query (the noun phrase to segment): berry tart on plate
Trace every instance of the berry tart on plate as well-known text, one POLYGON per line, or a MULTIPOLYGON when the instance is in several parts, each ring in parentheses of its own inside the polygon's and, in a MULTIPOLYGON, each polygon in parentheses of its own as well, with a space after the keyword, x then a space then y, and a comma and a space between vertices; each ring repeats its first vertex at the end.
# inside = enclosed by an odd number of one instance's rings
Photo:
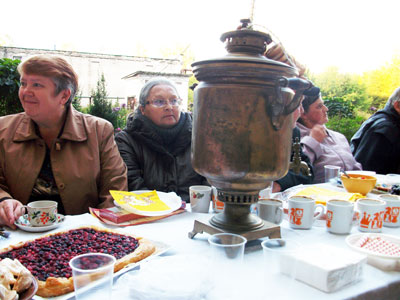
POLYGON ((36 295, 43 297, 51 297, 63 295, 74 290, 72 272, 69 263, 70 259, 78 255, 91 252, 112 254, 117 260, 114 269, 114 273, 120 270, 130 264, 138 262, 154 253, 156 247, 151 241, 128 234, 122 234, 117 231, 93 226, 87 226, 66 231, 49 234, 34 240, 19 243, 0 250, 0 259, 10 258, 11 259, 17 259, 36 277, 39 286, 36 295))

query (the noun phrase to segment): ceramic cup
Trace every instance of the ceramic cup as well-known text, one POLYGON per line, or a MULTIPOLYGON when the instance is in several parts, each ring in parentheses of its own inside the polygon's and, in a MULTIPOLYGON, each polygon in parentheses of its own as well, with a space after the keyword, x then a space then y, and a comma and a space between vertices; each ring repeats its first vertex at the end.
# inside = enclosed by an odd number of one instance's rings
POLYGON ((359 231, 366 232, 381 232, 382 228, 386 205, 386 201, 378 199, 372 199, 365 198, 357 200, 358 226, 359 231))
POLYGON ((45 200, 41 200, 37 201, 31 202, 21 208, 27 211, 27 215, 24 215, 25 219, 26 217, 31 225, 31 226, 38 227, 45 226, 49 226, 57 222, 57 207, 58 203, 55 201, 45 200))
POLYGON ((327 231, 331 233, 338 234, 346 234, 350 233, 353 224, 354 210, 354 205, 352 202, 343 200, 330 200, 327 202, 326 223, 327 231))
POLYGON ((257 208, 258 216, 264 220, 275 224, 279 224, 282 222, 283 216, 283 204, 281 200, 275 199, 267 199, 261 198, 257 203, 257 208))
POLYGON ((296 229, 309 229, 312 227, 314 220, 318 218, 324 211, 324 206, 321 204, 315 204, 315 200, 311 198, 303 196, 294 196, 289 199, 289 224, 291 228, 296 229), (316 214, 318 206, 321 210, 316 214))
POLYGON ((399 216, 400 208, 400 196, 396 195, 395 195, 384 194, 379 196, 379 199, 385 201, 386 203, 384 218, 383 222, 383 226, 388 227, 400 227, 400 214, 399 216))
POLYGON ((396 184, 400 184, 400 175, 398 174, 388 174, 385 176, 385 180, 387 184, 391 186, 396 184))
POLYGON ((191 186, 189 189, 190 198, 191 210, 192 212, 203 213, 208 213, 209 211, 211 198, 212 188, 209 186, 197 185, 195 186, 191 186))
POLYGON ((212 202, 213 211, 219 213, 217 212, 222 212, 224 207, 224 202, 218 200, 218 193, 217 188, 213 186, 212 189, 212 194, 211 198, 212 202))

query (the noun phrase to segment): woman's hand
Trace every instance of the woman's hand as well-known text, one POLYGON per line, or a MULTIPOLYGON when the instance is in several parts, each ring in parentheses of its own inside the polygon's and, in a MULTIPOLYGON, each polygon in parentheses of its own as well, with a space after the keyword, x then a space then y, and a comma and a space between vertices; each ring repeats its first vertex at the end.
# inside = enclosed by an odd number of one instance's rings
POLYGON ((13 199, 8 199, 1 202, 0 203, 0 224, 8 226, 13 229, 17 229, 14 223, 23 213, 23 210, 21 209, 23 206, 21 202, 17 200, 13 199))
POLYGON ((281 187, 279 183, 275 182, 273 182, 272 185, 272 193, 276 193, 281 191, 281 187))
POLYGON ((310 135, 312 137, 320 143, 327 137, 327 133, 324 126, 322 125, 316 124, 318 125, 314 125, 311 130, 310 135))

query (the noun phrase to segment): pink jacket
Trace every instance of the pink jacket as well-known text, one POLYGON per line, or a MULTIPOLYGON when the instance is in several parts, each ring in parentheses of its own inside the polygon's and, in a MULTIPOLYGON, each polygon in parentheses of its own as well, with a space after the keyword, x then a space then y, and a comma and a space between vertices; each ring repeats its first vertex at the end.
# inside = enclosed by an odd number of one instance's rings
POLYGON ((325 165, 333 165, 338 166, 347 171, 352 170, 362 170, 361 164, 356 161, 351 152, 350 146, 345 136, 341 133, 326 129, 328 136, 320 143, 310 136, 310 129, 299 123, 296 124, 300 130, 301 136, 301 142, 303 146, 303 152, 309 157, 314 169, 315 176, 314 179, 314 183, 321 183, 325 181, 324 168, 325 165))

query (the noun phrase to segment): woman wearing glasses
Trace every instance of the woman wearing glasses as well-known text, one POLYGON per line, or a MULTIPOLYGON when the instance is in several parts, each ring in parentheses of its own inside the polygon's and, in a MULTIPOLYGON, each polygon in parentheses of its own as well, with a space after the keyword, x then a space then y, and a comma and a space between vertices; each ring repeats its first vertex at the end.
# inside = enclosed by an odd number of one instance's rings
POLYGON ((142 88, 139 97, 139 107, 132 117, 128 118, 127 127, 115 137, 120 153, 128 168, 128 187, 130 191, 139 190, 155 190, 165 192, 176 192, 184 201, 189 202, 189 186, 199 184, 207 184, 206 179, 195 172, 191 164, 191 144, 192 118, 189 113, 181 111, 181 100, 175 87, 170 81, 164 78, 157 78, 147 82, 142 88))

